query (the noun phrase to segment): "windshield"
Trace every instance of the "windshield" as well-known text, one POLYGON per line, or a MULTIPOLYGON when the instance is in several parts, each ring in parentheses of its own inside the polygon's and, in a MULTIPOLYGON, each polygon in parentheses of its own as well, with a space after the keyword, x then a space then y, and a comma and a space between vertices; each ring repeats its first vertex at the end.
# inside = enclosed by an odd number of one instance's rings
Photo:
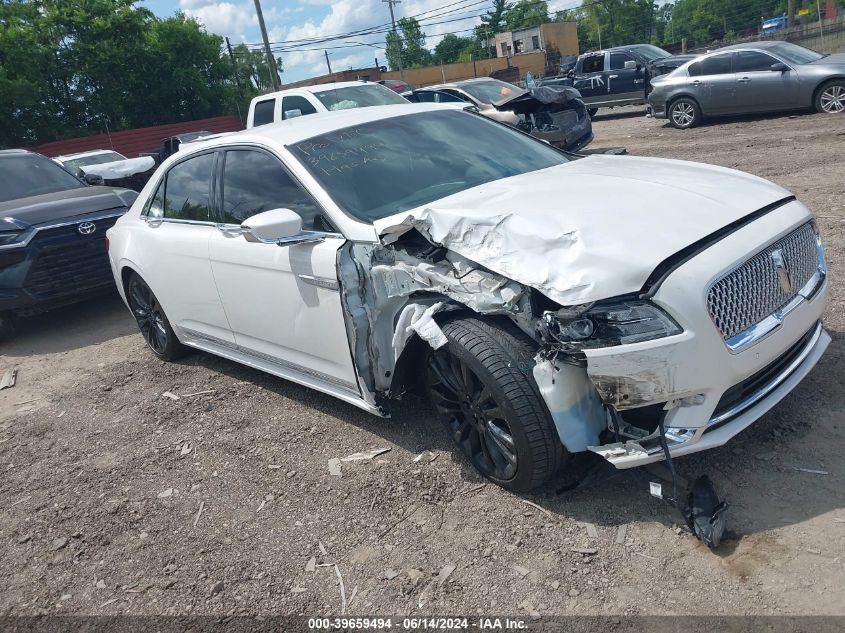
POLYGON ((64 166, 72 170, 85 166, 101 164, 118 161, 126 160, 126 158, 117 152, 103 152, 105 153, 76 158, 62 161, 64 166))
POLYGON ((495 103, 522 91, 521 89, 512 84, 498 80, 492 79, 464 84, 459 84, 459 88, 473 97, 479 102, 488 104, 495 103))
POLYGON ((14 200, 44 194, 79 188, 85 185, 51 160, 39 155, 25 154, 19 156, 0 158, 0 202, 14 200))
POLYGON ((352 86, 326 90, 314 93, 318 100, 329 110, 340 110, 363 107, 398 104, 407 104, 408 101, 390 89, 378 84, 368 84, 370 85, 352 86))
POLYGON ((494 122, 479 115, 456 110, 424 112, 390 118, 331 132, 297 143, 289 148, 340 207, 356 218, 369 222, 425 204, 482 184, 568 162, 567 157, 550 146, 506 126, 494 122))
POLYGON ((822 59, 823 55, 809 49, 787 42, 781 42, 771 47, 770 50, 787 61, 796 64, 805 64, 822 59))
POLYGON ((630 47, 634 50, 647 61, 652 61, 670 56, 670 53, 654 45, 637 45, 639 46, 630 47))

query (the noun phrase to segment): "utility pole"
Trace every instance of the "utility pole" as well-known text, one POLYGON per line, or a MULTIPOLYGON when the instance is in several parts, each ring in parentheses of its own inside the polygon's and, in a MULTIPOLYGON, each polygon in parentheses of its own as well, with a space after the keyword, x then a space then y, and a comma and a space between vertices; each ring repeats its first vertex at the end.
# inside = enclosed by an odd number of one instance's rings
POLYGON ((331 77, 332 71, 329 59, 329 55, 327 51, 328 50, 324 50, 325 57, 328 69, 328 73, 331 77))
POLYGON ((395 40, 398 44, 399 48, 398 53, 398 62, 400 77, 404 83, 405 79, 404 70, 401 57, 402 57, 402 44, 397 32, 394 14, 393 5, 401 3, 401 0, 382 0, 382 2, 386 2, 389 6, 392 25, 392 30, 395 40))
MULTIPOLYGON (((243 99, 243 88, 240 79, 235 59, 229 38, 225 37, 226 44, 233 67, 236 83, 238 87, 239 101, 243 99)), ((238 116, 242 126, 244 123, 240 109, 240 103, 235 103, 238 111, 238 116)))
POLYGON ((271 78, 271 83, 274 90, 279 90, 280 84, 277 70, 275 60, 272 54, 270 47, 266 28, 260 3, 260 0, 254 0, 255 7, 264 45, 268 68, 271 78))
POLYGON ((794 16, 795 12, 794 5, 794 0, 788 0, 787 7, 787 27, 791 28, 794 24, 794 16))

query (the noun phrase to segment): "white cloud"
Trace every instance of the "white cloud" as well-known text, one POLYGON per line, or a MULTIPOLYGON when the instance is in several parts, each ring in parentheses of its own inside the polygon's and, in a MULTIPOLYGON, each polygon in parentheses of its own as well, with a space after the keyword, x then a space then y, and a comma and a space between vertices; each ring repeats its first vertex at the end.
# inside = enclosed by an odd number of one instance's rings
POLYGON ((228 36, 237 42, 246 40, 246 32, 258 24, 253 3, 249 1, 235 4, 231 2, 212 2, 208 0, 180 0, 180 7, 185 14, 203 24, 207 31, 224 36, 228 36))

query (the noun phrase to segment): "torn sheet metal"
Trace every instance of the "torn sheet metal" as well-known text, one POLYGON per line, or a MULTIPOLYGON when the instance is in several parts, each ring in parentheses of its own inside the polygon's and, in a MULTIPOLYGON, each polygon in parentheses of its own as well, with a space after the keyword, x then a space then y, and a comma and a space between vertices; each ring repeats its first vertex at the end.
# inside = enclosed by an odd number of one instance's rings
POLYGON ((600 399, 584 368, 566 364, 544 360, 537 363, 533 369, 533 376, 548 407, 561 441, 570 453, 586 451, 588 446, 598 444, 600 434, 606 426, 604 410, 600 399))
POLYGON ((141 157, 99 164, 86 165, 80 168, 84 174, 88 174, 100 176, 105 180, 114 180, 129 177, 133 175, 145 172, 151 169, 155 166, 155 161, 151 156, 141 157))
POLYGON ((657 265, 683 248, 746 215, 749 211, 784 198, 788 193, 776 185, 723 168, 667 160, 658 162, 627 156, 594 155, 565 164, 475 186, 422 207, 377 220, 373 225, 386 244, 415 227, 428 239, 511 280, 534 288, 561 305, 574 305, 639 291, 657 265), (637 244, 637 258, 630 257, 631 244, 637 244), (683 187, 670 185, 666 182, 683 183, 683 187))

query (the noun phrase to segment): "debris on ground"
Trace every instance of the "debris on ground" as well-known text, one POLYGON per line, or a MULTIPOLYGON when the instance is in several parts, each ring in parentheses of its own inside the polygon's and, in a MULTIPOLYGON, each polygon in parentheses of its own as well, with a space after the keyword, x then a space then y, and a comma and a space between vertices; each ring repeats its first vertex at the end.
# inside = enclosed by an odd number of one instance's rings
POLYGON ((598 549, 594 548, 581 548, 577 547, 572 549, 573 552, 585 555, 593 555, 598 553, 598 549))
POLYGON ((513 568, 519 575, 523 577, 527 576, 530 572, 531 571, 527 568, 522 566, 517 565, 513 566, 513 568))
POLYGON ((689 527, 699 539, 712 549, 718 546, 723 536, 725 529, 725 512, 728 505, 720 499, 711 481, 706 475, 701 475, 693 484, 688 496, 688 507, 685 512, 685 517, 689 527))
POLYGON ((598 538, 598 531, 594 523, 588 522, 582 523, 586 529, 588 537, 593 538, 598 538))
POLYGON ((181 448, 180 453, 181 456, 185 456, 191 453, 192 449, 192 447, 190 443, 186 442, 181 448))
POLYGON ((380 455, 391 450, 389 447, 387 448, 378 448, 352 454, 339 460, 342 462, 347 462, 371 460, 380 455))
POLYGON ((393 569, 387 569, 384 574, 384 578, 388 580, 392 580, 401 574, 397 571, 393 569))
POLYGON ((174 401, 180 400, 180 396, 176 395, 176 394, 169 391, 166 391, 161 394, 161 397, 170 399, 174 401))
POLYGON ((312 572, 316 571, 316 557, 312 556, 308 561, 306 564, 305 569, 306 572, 312 572))
POLYGON ((62 537, 53 540, 51 546, 51 550, 56 551, 60 550, 66 547, 68 543, 68 538, 62 537))
POLYGON ((540 511, 549 517, 554 519, 554 515, 550 511, 535 503, 525 499, 523 499, 522 502, 540 511))
POLYGON ((204 501, 201 501, 196 515, 193 522, 193 527, 197 527, 197 525, 204 510, 205 505, 204 501))
POLYGON ((413 459, 413 463, 419 463, 420 461, 424 461, 430 463, 437 459, 438 455, 429 450, 425 450, 413 459))
POLYGON ((328 460, 328 467, 330 475, 338 478, 342 477, 341 459, 336 458, 332 458, 328 460))
POLYGON ((797 467, 794 469, 799 472, 822 475, 829 475, 828 471, 813 469, 797 467))
POLYGON ((616 545, 624 545, 626 537, 627 529, 627 525, 620 525, 617 530, 615 541, 616 545))
POLYGON ((173 495, 174 491, 174 489, 172 488, 168 488, 158 493, 157 497, 160 498, 167 498, 173 495))
POLYGON ((16 368, 6 369, 0 381, 0 390, 13 387, 15 386, 18 369, 16 368))

